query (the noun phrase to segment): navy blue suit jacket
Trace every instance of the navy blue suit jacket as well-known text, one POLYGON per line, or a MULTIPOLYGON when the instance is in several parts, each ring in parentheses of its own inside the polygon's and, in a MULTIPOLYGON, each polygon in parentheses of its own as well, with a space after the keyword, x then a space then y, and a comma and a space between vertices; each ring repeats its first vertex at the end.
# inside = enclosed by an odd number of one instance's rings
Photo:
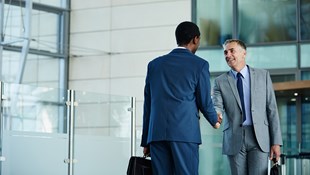
POLYGON ((157 141, 175 141, 196 143, 201 145, 201 136, 199 122, 199 109, 213 127, 217 121, 217 115, 212 103, 210 82, 209 65, 207 61, 195 55, 186 49, 180 48, 176 48, 166 55, 156 58, 149 63, 147 73, 144 92, 144 102, 143 129, 141 146, 146 147, 150 142, 157 141))

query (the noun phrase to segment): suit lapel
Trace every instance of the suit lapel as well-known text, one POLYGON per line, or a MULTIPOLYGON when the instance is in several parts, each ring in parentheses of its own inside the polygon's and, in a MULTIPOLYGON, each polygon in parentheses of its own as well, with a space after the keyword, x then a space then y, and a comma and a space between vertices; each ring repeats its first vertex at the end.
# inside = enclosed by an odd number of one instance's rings
POLYGON ((230 72, 229 72, 225 75, 227 75, 227 79, 230 86, 232 90, 234 96, 237 101, 238 105, 240 108, 241 109, 242 109, 241 104, 240 98, 238 92, 236 84, 236 80, 230 75, 230 72))
POLYGON ((251 107, 252 109, 252 104, 253 104, 252 100, 256 98, 254 98, 255 96, 255 81, 256 83, 255 78, 256 78, 255 75, 255 70, 253 68, 249 67, 250 73, 250 89, 251 93, 250 91, 251 95, 251 107))

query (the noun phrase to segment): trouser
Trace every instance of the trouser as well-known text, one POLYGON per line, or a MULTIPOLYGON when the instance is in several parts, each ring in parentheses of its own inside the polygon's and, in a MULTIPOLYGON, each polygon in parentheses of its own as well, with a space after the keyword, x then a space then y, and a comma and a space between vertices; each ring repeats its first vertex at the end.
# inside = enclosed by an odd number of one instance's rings
POLYGON ((232 175, 267 175, 268 173, 268 153, 261 150, 257 142, 254 132, 254 128, 251 126, 244 126, 243 129, 243 144, 241 149, 238 154, 234 155, 229 155, 228 158, 230 164, 231 172, 232 175))
POLYGON ((195 143, 180 142, 160 141, 155 142, 151 142, 150 146, 152 163, 153 175, 198 175, 199 154, 198 152, 199 146, 195 143))

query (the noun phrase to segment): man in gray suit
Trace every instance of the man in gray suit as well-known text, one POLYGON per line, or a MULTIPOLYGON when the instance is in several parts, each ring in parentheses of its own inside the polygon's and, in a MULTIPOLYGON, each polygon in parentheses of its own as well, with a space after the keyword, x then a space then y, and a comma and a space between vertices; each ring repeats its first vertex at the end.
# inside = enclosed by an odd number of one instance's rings
POLYGON ((280 149, 282 141, 279 118, 275 96, 271 79, 268 71, 260 69, 253 68, 247 65, 245 61, 246 53, 246 46, 242 41, 235 39, 229 39, 223 45, 225 58, 227 63, 231 68, 231 70, 221 75, 215 79, 215 83, 213 91, 213 99, 217 113, 223 113, 223 154, 227 155, 230 165, 232 175, 267 175, 268 171, 268 157, 279 159, 281 154, 280 149))

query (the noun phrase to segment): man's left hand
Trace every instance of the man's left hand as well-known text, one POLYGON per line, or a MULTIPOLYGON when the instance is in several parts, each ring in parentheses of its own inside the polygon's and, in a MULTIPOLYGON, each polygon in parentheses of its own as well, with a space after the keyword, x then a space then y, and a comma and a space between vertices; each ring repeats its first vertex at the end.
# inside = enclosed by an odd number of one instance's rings
POLYGON ((273 145, 271 146, 270 155, 270 160, 273 160, 271 159, 276 158, 277 162, 280 158, 281 153, 280 149, 280 145, 273 145))

